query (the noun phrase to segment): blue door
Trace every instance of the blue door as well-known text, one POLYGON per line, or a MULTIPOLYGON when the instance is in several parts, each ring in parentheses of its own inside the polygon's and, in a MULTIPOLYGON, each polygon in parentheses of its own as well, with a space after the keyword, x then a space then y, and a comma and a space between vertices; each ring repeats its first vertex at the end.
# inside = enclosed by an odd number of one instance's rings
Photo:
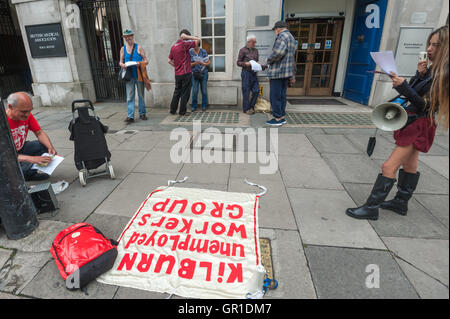
POLYGON ((355 15, 350 50, 343 95, 344 98, 363 104, 367 105, 369 100, 371 88, 374 74, 366 71, 375 70, 376 66, 369 53, 378 51, 383 29, 386 10, 388 0, 356 0, 355 15))

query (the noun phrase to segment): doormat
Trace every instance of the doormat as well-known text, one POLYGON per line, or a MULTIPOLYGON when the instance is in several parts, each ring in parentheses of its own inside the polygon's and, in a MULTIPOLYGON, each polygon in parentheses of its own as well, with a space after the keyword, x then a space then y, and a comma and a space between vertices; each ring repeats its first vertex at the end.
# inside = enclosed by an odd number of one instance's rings
POLYGON ((336 99, 288 99, 288 103, 295 105, 348 105, 336 99))

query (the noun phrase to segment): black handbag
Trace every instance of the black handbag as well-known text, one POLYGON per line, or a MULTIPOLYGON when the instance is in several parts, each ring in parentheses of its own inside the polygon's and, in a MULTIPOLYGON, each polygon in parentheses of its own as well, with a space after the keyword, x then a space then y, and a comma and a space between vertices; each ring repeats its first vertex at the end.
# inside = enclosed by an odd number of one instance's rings
MULTIPOLYGON (((122 81, 127 82, 131 80, 132 78, 132 72, 131 68, 127 67, 126 69, 121 68, 119 72, 119 80, 122 81)), ((130 62, 132 61, 133 56, 136 44, 133 45, 133 47, 130 62)), ((124 45, 124 50, 126 50, 126 48, 124 45)))

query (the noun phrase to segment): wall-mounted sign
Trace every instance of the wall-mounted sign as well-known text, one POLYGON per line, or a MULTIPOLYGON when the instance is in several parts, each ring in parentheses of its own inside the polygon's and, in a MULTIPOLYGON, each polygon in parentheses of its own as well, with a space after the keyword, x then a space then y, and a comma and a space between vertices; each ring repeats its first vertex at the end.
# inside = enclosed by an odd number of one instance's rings
POLYGON ((325 45, 325 49, 331 49, 332 47, 332 40, 326 40, 325 45))
POLYGON ((416 73, 417 67, 419 60, 419 53, 425 51, 426 51, 427 43, 426 43, 429 35, 433 30, 433 28, 407 27, 400 27, 400 33, 396 53, 396 61, 398 72, 400 76, 412 76, 416 73))
POLYGON ((61 25, 61 23, 51 23, 53 24, 48 24, 25 26, 26 33, 30 49, 31 55, 34 58, 63 57, 67 57, 65 46, 61 25))
POLYGON ((308 43, 302 43, 302 50, 307 50, 308 48, 308 43))
POLYGON ((314 48, 316 49, 320 49, 321 47, 321 43, 315 43, 315 44, 314 48))
MULTIPOLYGON (((248 30, 246 35, 252 34, 256 36, 257 43, 256 44, 256 49, 258 49, 259 55, 259 60, 264 64, 266 63, 266 59, 269 57, 272 52, 273 47, 275 40, 275 33, 270 29, 268 30, 248 30)), ((258 72, 258 76, 262 76, 266 75, 266 71, 261 71, 263 72, 258 72)))

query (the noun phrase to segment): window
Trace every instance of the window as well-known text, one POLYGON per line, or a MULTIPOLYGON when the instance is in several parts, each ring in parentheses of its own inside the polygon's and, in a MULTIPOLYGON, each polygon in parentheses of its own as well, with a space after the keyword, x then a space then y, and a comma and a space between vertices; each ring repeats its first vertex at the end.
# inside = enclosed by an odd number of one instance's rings
POLYGON ((210 57, 211 63, 209 67, 209 71, 215 79, 231 79, 232 60, 232 0, 194 0, 194 31, 195 35, 201 37, 202 41, 202 48, 206 50, 210 57))

